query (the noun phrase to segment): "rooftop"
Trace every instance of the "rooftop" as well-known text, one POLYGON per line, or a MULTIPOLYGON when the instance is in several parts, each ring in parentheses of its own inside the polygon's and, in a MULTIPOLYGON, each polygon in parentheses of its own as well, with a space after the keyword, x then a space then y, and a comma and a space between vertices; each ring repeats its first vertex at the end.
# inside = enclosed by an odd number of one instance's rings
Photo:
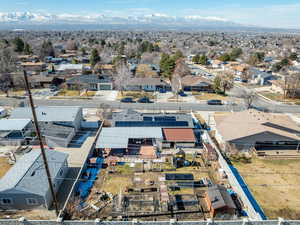
MULTIPOLYGON (((4 176, 0 181, 0 191, 4 191, 14 189, 18 192, 23 191, 42 195, 44 196, 48 190, 48 182, 46 176, 46 170, 45 172, 42 156, 40 150, 32 150, 31 152, 27 153, 19 159, 16 163, 4 176)), ((67 154, 59 152, 52 150, 45 150, 50 172, 54 179, 63 165, 68 156, 67 154)))
MULTIPOLYGON (((36 112, 38 120, 38 121, 49 122, 55 122, 66 121, 73 122, 75 119, 78 113, 81 109, 81 107, 77 107, 57 106, 39 106, 37 107, 36 108, 36 112)), ((10 117, 12 119, 32 119, 32 113, 30 108, 28 107, 21 107, 13 110, 10 117)))
POLYGON ((17 130, 21 130, 25 128, 31 121, 31 119, 1 119, 0 122, 0 131, 6 131, 17 130))
POLYGON ((189 128, 164 128, 163 130, 165 137, 167 141, 178 142, 194 142, 196 141, 193 129, 189 128))
POLYGON ((109 128, 103 128, 97 141, 96 146, 98 148, 127 148, 128 146, 128 139, 132 138, 140 139, 144 138, 148 138, 163 139, 162 130, 163 129, 156 127, 111 127, 109 128))
POLYGON ((254 110, 246 110, 248 111, 236 112, 228 114, 215 114, 214 118, 215 118, 217 129, 226 141, 231 141, 253 135, 260 134, 268 132, 272 133, 291 139, 296 140, 300 140, 300 136, 296 135, 300 133, 300 128, 289 116, 281 114, 267 113, 262 112, 254 110))

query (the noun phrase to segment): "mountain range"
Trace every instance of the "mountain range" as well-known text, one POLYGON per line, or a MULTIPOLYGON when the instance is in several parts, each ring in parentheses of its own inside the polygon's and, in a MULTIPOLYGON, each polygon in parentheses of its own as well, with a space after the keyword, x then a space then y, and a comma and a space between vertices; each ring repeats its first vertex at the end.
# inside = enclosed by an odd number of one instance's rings
MULTIPOLYGON (((246 25, 233 22, 226 19, 213 16, 208 17, 197 15, 184 16, 182 17, 156 13, 154 14, 138 16, 116 16, 101 14, 80 15, 78 14, 56 14, 44 13, 22 12, 0 13, 0 29, 24 29, 43 30, 50 29, 58 30, 91 29, 131 30, 182 30, 186 31, 195 30, 220 30, 224 31, 229 30, 242 31, 265 31, 265 28, 246 25)), ((271 29, 270 31, 275 31, 278 29, 271 29)))

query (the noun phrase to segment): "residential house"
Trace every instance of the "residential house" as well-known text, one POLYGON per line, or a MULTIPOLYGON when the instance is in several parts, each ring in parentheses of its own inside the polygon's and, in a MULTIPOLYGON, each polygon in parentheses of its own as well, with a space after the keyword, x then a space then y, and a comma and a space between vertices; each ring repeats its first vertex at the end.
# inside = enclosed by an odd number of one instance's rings
POLYGON ((33 136, 33 125, 31 120, 29 119, 0 119, 0 142, 1 144, 10 145, 18 145, 23 144, 26 140, 30 140, 33 136))
POLYGON ((129 79, 125 88, 125 90, 130 91, 151 91, 149 92, 163 90, 169 91, 171 90, 171 86, 165 81, 159 78, 131 78, 133 79, 129 79))
POLYGON ((211 217, 215 217, 218 215, 222 215, 227 214, 234 215, 236 211, 236 207, 229 193, 225 187, 221 185, 215 185, 213 186, 208 188, 208 189, 205 196, 205 201, 207 205, 207 207, 210 213, 211 217))
MULTIPOLYGON (((0 181, 0 208, 6 210, 25 210, 40 207, 44 207, 48 209, 51 207, 53 199, 50 190, 42 157, 41 150, 32 150, 31 152, 27 153, 19 159, 18 159, 16 163, 4 176, 0 181)), ((45 151, 48 162, 49 169, 55 193, 59 191, 62 183, 68 172, 68 161, 67 163, 68 154, 46 149, 45 151)))
POLYGON ((112 90, 113 88, 113 86, 112 77, 107 75, 79 75, 69 79, 66 83, 68 87, 68 89, 78 89, 78 86, 82 86, 88 90, 94 91, 105 90, 112 90))
POLYGON ((205 78, 200 76, 196 76, 188 75, 189 76, 184 76, 181 80, 181 84, 184 91, 196 91, 201 92, 199 91, 208 92, 212 92, 214 91, 212 82, 209 80, 205 78))
POLYGON ((21 63, 21 66, 24 70, 32 72, 41 72, 46 70, 46 64, 43 62, 23 62, 25 63, 21 63))
POLYGON ((119 112, 113 112, 111 122, 113 127, 152 127, 173 128, 194 128, 194 123, 191 114, 181 113, 143 113, 130 109, 119 112))
MULTIPOLYGON (((81 124, 83 120, 82 109, 81 107, 65 107, 43 106, 37 106, 36 109, 37 118, 39 122, 40 128, 42 133, 45 138, 45 143, 52 147, 67 147, 72 139, 81 128, 81 124)), ((27 107, 22 108, 17 108, 12 111, 10 118, 13 119, 32 119, 31 109, 27 107)))
POLYGON ((250 70, 249 68, 249 75, 251 80, 250 82, 255 84, 264 85, 270 84, 271 79, 272 80, 275 80, 276 78, 272 73, 268 73, 264 71, 261 71, 255 68, 251 68, 250 70))
POLYGON ((18 57, 17 55, 18 61, 24 62, 22 63, 29 62, 37 62, 38 60, 38 56, 34 55, 19 55, 18 57))
POLYGON ((32 88, 48 88, 52 85, 53 79, 53 77, 49 76, 40 75, 36 75, 34 76, 29 76, 28 79, 30 84, 32 88))
POLYGON ((255 152, 259 155, 264 156, 300 156, 299 148, 300 138, 300 127, 287 115, 282 114, 266 113, 254 110, 247 110, 247 111, 218 114, 215 114, 214 118, 216 125, 216 132, 215 137, 225 152, 248 151, 255 152))
POLYGON ((140 157, 142 153, 142 155, 153 155, 153 150, 149 151, 150 147, 155 148, 155 154, 161 147, 161 143, 163 139, 163 136, 161 128, 155 127, 110 127, 108 128, 103 128, 96 143, 96 149, 102 152, 105 157, 112 156, 127 156, 125 155, 140 157))
POLYGON ((213 69, 224 69, 224 62, 223 62, 219 60, 212 60, 211 63, 211 65, 213 69))
POLYGON ((62 64, 58 65, 55 69, 58 73, 75 74, 79 74, 78 73, 82 74, 85 68, 83 64, 62 64))

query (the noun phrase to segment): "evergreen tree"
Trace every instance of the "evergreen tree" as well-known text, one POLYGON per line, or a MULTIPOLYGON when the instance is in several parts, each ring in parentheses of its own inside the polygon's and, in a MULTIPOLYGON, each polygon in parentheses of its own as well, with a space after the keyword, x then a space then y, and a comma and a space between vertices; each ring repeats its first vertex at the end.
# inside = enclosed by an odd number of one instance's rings
POLYGON ((49 41, 44 41, 42 44, 40 51, 40 57, 43 61, 44 59, 44 58, 48 56, 55 57, 55 52, 51 41, 47 40, 49 41))
POLYGON ((15 46, 15 52, 22 53, 24 49, 24 41, 20 38, 18 37, 14 39, 13 42, 15 46))
POLYGON ((100 57, 97 49, 93 49, 91 55, 90 59, 90 63, 93 67, 94 66, 102 59, 100 57))
POLYGON ((28 55, 32 54, 32 50, 29 44, 26 42, 24 46, 24 54, 28 55))

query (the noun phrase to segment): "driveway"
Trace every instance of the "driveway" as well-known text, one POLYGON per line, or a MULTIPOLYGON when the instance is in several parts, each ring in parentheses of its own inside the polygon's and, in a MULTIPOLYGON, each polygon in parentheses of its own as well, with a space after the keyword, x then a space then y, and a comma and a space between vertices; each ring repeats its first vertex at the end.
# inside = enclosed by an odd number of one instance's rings
POLYGON ((114 90, 104 90, 102 91, 97 91, 94 97, 94 99, 105 101, 116 101, 118 95, 118 91, 114 90))

